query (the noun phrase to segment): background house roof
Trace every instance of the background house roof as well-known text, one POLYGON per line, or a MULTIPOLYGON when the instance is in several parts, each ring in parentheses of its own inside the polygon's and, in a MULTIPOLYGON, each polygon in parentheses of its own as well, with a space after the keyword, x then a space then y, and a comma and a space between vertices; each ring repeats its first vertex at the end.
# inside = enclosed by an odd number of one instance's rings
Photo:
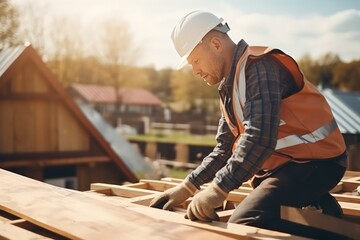
POLYGON ((148 178, 153 179, 159 177, 155 175, 155 170, 150 163, 148 163, 139 151, 133 149, 133 147, 121 134, 117 133, 115 129, 106 122, 99 113, 86 103, 78 103, 78 105, 87 118, 109 144, 113 151, 117 153, 121 157, 122 161, 126 164, 128 168, 138 175, 139 178, 148 178))
MULTIPOLYGON (((72 84, 71 87, 74 90, 87 101, 93 103, 115 103, 117 98, 115 92, 115 88, 110 86, 102 86, 87 84, 72 84)), ((120 98, 121 103, 129 105, 161 105, 161 100, 149 91, 145 89, 137 88, 122 88, 118 90, 120 98)))
MULTIPOLYGON (((147 174, 151 175, 153 172, 149 163, 145 161, 144 157, 139 154, 137 150, 133 149, 121 136, 115 136, 116 130, 103 124, 104 121, 94 112, 83 106, 79 107, 71 97, 67 93, 63 87, 46 65, 31 45, 8 48, 0 51, 0 89, 6 85, 10 81, 14 81, 14 76, 29 63, 32 63, 31 68, 38 70, 41 81, 47 82, 56 96, 57 102, 59 101, 73 119, 81 125, 89 135, 101 148, 118 166, 122 174, 130 181, 136 182, 141 177, 147 176, 147 174), (127 146, 127 149, 118 145, 127 146)), ((38 112, 40 116, 46 116, 42 108, 38 112)), ((27 159, 26 153, 23 154, 24 158, 27 159)), ((0 136, 4 133, 1 131, 0 136)), ((35 98, 37 93, 34 93, 35 98)), ((33 116, 29 116, 31 119, 33 116)))
POLYGON ((1 77, 4 73, 12 64, 20 55, 24 50, 27 47, 24 45, 20 46, 19 46, 11 48, 7 48, 0 51, 0 75, 1 77))
POLYGON ((320 90, 327 100, 331 108, 335 118, 337 122, 341 132, 344 134, 360 134, 360 93, 352 92, 345 92, 337 90, 331 89, 322 89, 320 90))

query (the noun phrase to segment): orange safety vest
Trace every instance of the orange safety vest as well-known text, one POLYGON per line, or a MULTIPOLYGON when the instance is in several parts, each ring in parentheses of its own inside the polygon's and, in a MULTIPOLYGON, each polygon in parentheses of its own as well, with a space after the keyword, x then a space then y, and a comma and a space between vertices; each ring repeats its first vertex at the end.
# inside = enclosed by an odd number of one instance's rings
POLYGON ((246 100, 246 89, 245 68, 249 55, 258 56, 269 53, 276 57, 290 72, 298 85, 303 87, 300 91, 286 98, 281 100, 280 120, 277 143, 275 150, 271 156, 266 160, 262 166, 262 170, 271 170, 291 160, 302 161, 308 161, 316 159, 326 159, 338 156, 344 153, 346 149, 344 140, 335 120, 328 104, 323 96, 319 92, 314 85, 307 81, 293 58, 281 52, 271 52, 273 49, 265 47, 253 47, 249 46, 240 58, 237 64, 232 93, 232 105, 236 123, 231 122, 224 105, 221 100, 221 110, 233 134, 237 139, 233 146, 232 152, 234 153, 244 131, 243 120, 243 111, 246 100))

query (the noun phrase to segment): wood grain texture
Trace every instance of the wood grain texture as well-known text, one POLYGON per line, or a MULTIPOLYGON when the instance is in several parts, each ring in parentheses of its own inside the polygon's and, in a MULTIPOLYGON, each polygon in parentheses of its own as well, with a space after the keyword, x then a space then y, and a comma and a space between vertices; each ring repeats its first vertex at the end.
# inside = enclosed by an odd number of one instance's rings
POLYGON ((307 210, 302 210, 297 208, 281 206, 281 218, 289 221, 294 222, 308 226, 316 227, 317 228, 328 231, 348 237, 351 239, 359 239, 360 235, 360 225, 341 219, 330 216, 325 215, 315 211, 307 210))
POLYGON ((45 237, 36 233, 32 232, 22 228, 17 227, 9 223, 0 223, 0 239, 19 240, 49 240, 52 238, 45 237))
POLYGON ((56 187, 0 169, 0 208, 3 210, 44 228, 71 239, 84 239, 88 240, 109 239, 152 239, 156 240, 167 239, 200 239, 205 237, 208 239, 230 239, 216 233, 207 231, 189 226, 181 225, 157 219, 119 207, 97 200, 85 193, 56 187))

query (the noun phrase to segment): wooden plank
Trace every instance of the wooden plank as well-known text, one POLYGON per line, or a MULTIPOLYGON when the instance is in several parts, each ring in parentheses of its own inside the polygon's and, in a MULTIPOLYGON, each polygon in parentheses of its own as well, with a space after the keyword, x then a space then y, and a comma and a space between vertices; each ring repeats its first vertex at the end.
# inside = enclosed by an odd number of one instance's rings
POLYGON ((33 92, 40 93, 51 93, 51 89, 50 85, 47 80, 40 72, 36 66, 34 66, 33 69, 34 69, 33 73, 31 77, 32 77, 31 81, 33 86, 33 92))
POLYGON ((343 191, 343 183, 341 182, 337 184, 330 192, 331 193, 335 193, 343 191))
POLYGON ((147 183, 141 182, 137 182, 139 183, 127 184, 123 186, 134 188, 148 189, 149 188, 149 184, 147 183))
POLYGON ((0 210, 0 222, 8 222, 19 219, 19 218, 11 214, 10 214, 7 212, 0 210))
MULTIPOLYGON (((149 189, 150 189, 158 191, 164 191, 172 187, 176 186, 180 183, 182 182, 177 179, 176 179, 173 181, 169 178, 166 178, 165 182, 164 180, 158 181, 160 180, 151 180, 141 179, 140 182, 146 183, 150 184, 148 185, 149 189)), ((249 187, 239 187, 239 188, 232 191, 233 192, 239 192, 246 193, 250 193, 253 189, 249 187)), ((206 188, 208 184, 205 184, 201 186, 201 189, 205 189, 206 188)))
POLYGON ((58 123, 57 130, 59 133, 58 137, 59 137, 58 141, 59 145, 58 147, 59 151, 79 151, 83 150, 85 151, 89 149, 90 143, 90 139, 89 135, 81 124, 79 124, 78 119, 71 113, 69 109, 65 107, 66 106, 62 104, 58 104, 58 123))
POLYGON ((356 196, 343 194, 339 194, 335 193, 336 194, 332 194, 337 200, 338 201, 353 203, 355 203, 360 204, 360 196, 356 196))
POLYGON ((0 162, 0 167, 4 168, 19 167, 30 166, 34 165, 41 166, 49 166, 70 165, 76 164, 93 163, 105 163, 110 162, 112 161, 110 157, 106 156, 96 156, 92 157, 80 157, 64 158, 60 158, 38 159, 34 159, 30 161, 26 159, 22 159, 14 161, 7 161, 5 160, 0 162))
MULTIPOLYGON (((200 239, 205 237, 208 239, 219 239, 225 237, 216 233, 207 231, 192 227, 159 220, 149 216, 134 212, 124 208, 120 208, 95 199, 85 193, 61 188, 31 179, 0 169, 0 207, 1 209, 46 229, 71 239, 85 239, 89 240, 96 239, 114 239, 114 236, 132 240, 145 239, 157 240, 168 239, 200 239)), ((253 238, 243 238, 246 239, 255 239, 253 238)))
POLYGON ((19 93, 24 92, 24 88, 23 84, 24 82, 23 80, 24 70, 23 68, 19 70, 21 71, 17 71, 15 75, 13 77, 10 82, 10 92, 17 93, 19 93))
POLYGON ((352 177, 352 179, 344 179, 341 181, 343 186, 342 187, 342 191, 345 192, 352 192, 360 185, 360 181, 356 180, 355 181, 352 177))
POLYGON ((302 210, 297 208, 281 206, 281 218, 290 221, 305 225, 314 227, 331 232, 345 236, 351 239, 358 239, 360 235, 360 225, 341 219, 319 213, 315 211, 307 210, 302 210))
POLYGON ((155 194, 150 194, 152 195, 147 195, 136 197, 129 199, 128 200, 129 204, 130 203, 146 206, 150 206, 149 205, 151 201, 155 196, 155 194))
POLYGON ((92 183, 94 184, 91 184, 90 190, 95 191, 101 191, 106 189, 110 189, 111 190, 111 194, 114 195, 122 197, 129 198, 147 195, 156 193, 160 193, 159 192, 152 190, 138 188, 134 188, 126 186, 122 186, 110 184, 96 183, 92 183))
MULTIPOLYGON (((113 195, 130 198, 135 197, 142 196, 150 194, 158 193, 170 188, 178 185, 178 183, 165 182, 154 180, 140 180, 141 183, 148 183, 148 189, 140 189, 132 188, 131 185, 121 185, 123 186, 109 184, 97 183, 91 184, 91 190, 98 190, 111 189, 113 195)), ((249 193, 244 193, 240 191, 231 191, 227 197, 227 201, 234 202, 241 202, 249 193)), ((183 204, 183 207, 187 207, 187 206, 191 199, 183 204)), ((200 188, 205 189, 205 185, 200 188)))
POLYGON ((360 171, 350 171, 348 170, 345 172, 344 179, 355 177, 360 177, 360 171))
POLYGON ((184 180, 179 178, 163 177, 165 178, 161 178, 161 181, 171 182, 180 183, 184 180))
POLYGON ((237 239, 265 239, 269 240, 274 239, 284 239, 288 238, 295 239, 308 239, 285 233, 262 229, 239 224, 226 223, 214 221, 209 223, 200 222, 196 221, 191 221, 184 218, 183 214, 176 213, 176 212, 160 210, 160 209, 146 207, 133 204, 129 204, 126 209, 136 212, 141 213, 147 216, 156 216, 156 218, 161 220, 166 221, 187 225, 221 233, 222 236, 226 236, 233 237, 237 239))
POLYGON ((162 191, 161 192, 173 187, 177 186, 179 184, 177 183, 167 182, 155 180, 147 180, 141 179, 140 182, 143 183, 147 183, 149 187, 149 189, 158 191, 162 191))
POLYGON ((34 142, 34 138, 36 134, 34 127, 35 126, 34 111, 34 102, 31 100, 27 101, 20 101, 14 102, 14 109, 15 113, 14 118, 14 148, 15 152, 19 153, 26 152, 32 152, 34 148, 35 143, 34 142))
POLYGON ((36 131, 34 142, 35 140, 35 144, 33 152, 52 152, 57 150, 57 145, 51 135, 55 133, 54 122, 53 124, 54 119, 52 115, 53 115, 55 110, 51 109, 52 103, 51 101, 46 101, 38 100, 34 102, 34 113, 33 118, 35 119, 34 123, 35 133, 36 131))
POLYGON ((345 215, 349 216, 353 216, 360 217, 360 205, 355 203, 341 202, 340 200, 339 203, 345 215))
POLYGON ((13 103, 10 101, 0 101, 0 134, 0 153, 10 153, 14 152, 14 130, 15 126, 14 121, 14 110, 13 103))
MULTIPOLYGON (((336 197, 344 202, 339 201, 339 203, 343 209, 344 213, 347 217, 360 217, 360 212, 359 197, 355 196, 348 195, 342 194, 332 194, 336 197)), ((150 184, 147 187, 161 191, 168 189, 169 187, 173 187, 173 184, 177 184, 181 181, 172 181, 171 178, 169 182, 168 179, 164 183, 163 181, 147 180, 141 180, 141 184, 136 184, 124 185, 123 187, 130 191, 125 194, 128 196, 132 195, 131 191, 138 191, 133 188, 140 188, 142 192, 146 186, 144 183, 150 184)), ((120 205, 125 203, 132 204, 136 203, 142 205, 147 206, 151 200, 156 195, 157 191, 154 191, 154 194, 145 195, 148 192, 144 192, 144 196, 130 198, 129 200, 125 201, 118 201, 114 200, 113 203, 120 205)), ((237 203, 242 201, 248 194, 249 188, 244 190, 240 189, 230 192, 227 201, 233 202, 237 203)), ((221 221, 227 221, 231 214, 233 213, 234 209, 219 211, 217 215, 221 216, 221 221)), ((190 197, 183 205, 176 208, 176 212, 183 214, 188 204, 191 200, 190 197)), ((111 187, 116 188, 116 185, 111 187)), ((206 186, 202 186, 203 189, 206 186)))
MULTIPOLYGON (((308 239, 284 233, 273 231, 242 225, 215 221, 208 223, 188 220, 184 218, 184 213, 186 210, 182 208, 175 208, 175 211, 167 211, 148 207, 148 205, 151 200, 156 194, 147 195, 124 200, 111 197, 105 197, 93 192, 85 192, 92 197, 113 205, 119 207, 123 207, 129 210, 140 213, 150 217, 155 217, 160 220, 173 223, 182 224, 214 232, 221 234, 221 238, 226 236, 238 239, 269 239, 267 240, 276 239, 308 239)), ((230 216, 233 210, 229 210, 227 211, 222 211, 218 212, 220 219, 224 220, 230 216)))
MULTIPOLYGON (((339 202, 343 209, 345 215, 354 216, 360 216, 360 198, 359 196, 355 196, 340 194, 332 194, 339 202), (352 203, 354 204, 349 204, 352 203)), ((227 201, 232 202, 241 202, 251 191, 251 189, 246 187, 242 188, 241 187, 238 189, 234 190, 230 192, 227 198, 227 201)), ((356 183, 354 180, 347 180, 345 181, 344 181, 342 186, 350 186, 345 184, 353 184, 354 187, 356 183)), ((179 182, 176 179, 175 182, 179 182)), ((353 172, 352 175, 354 175, 353 172)))
MULTIPOLYGON (((91 190, 99 191, 101 190, 110 189, 112 194, 118 196, 122 197, 131 198, 141 196, 145 196, 151 194, 155 194, 159 191, 164 191, 169 188, 177 185, 177 183, 159 181, 155 180, 140 180, 141 184, 137 184, 123 185, 122 186, 109 184, 96 183, 91 185, 91 190), (136 186, 140 186, 142 187, 136 190, 136 186), (148 185, 144 185, 145 182, 148 185)), ((341 205, 345 215, 352 216, 360 216, 360 197, 356 196, 347 195, 339 194, 333 194, 336 199, 338 200, 340 205, 341 205)), ((249 189, 242 189, 240 188, 230 192, 227 198, 227 202, 238 203, 240 202, 249 195, 249 189)), ((140 204, 145 205, 150 203, 151 199, 147 199, 142 201, 136 203, 140 204)), ((190 198, 180 206, 184 207, 183 208, 187 207, 191 200, 190 198)), ((205 188, 203 185, 201 189, 205 188)))
POLYGON ((45 240, 52 239, 47 237, 46 237, 19 227, 13 225, 9 223, 1 223, 0 221, 0 239, 13 240, 35 240, 33 239, 40 240, 45 240))
POLYGON ((34 85, 33 81, 36 76, 37 72, 37 70, 33 62, 28 62, 27 64, 23 66, 21 74, 22 74, 22 79, 21 77, 22 85, 23 89, 21 90, 24 92, 34 92, 34 85))
MULTIPOLYGON (((183 179, 177 178, 168 177, 165 177, 160 179, 162 180, 160 181, 171 182, 180 183, 184 180, 183 179)), ((251 188, 250 184, 248 183, 250 182, 244 182, 240 188, 242 187, 251 188)), ((205 185, 206 187, 206 184, 205 185)))

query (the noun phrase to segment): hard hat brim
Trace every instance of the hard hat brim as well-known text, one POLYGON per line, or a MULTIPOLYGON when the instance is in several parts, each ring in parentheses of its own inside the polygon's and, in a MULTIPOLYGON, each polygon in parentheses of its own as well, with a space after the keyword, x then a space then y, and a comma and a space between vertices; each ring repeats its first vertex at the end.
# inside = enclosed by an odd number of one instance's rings
MULTIPOLYGON (((221 24, 217 26, 216 26, 211 30, 215 30, 223 33, 227 33, 230 29, 227 23, 223 24, 221 24)), ((180 64, 178 65, 177 70, 183 69, 182 68, 186 65, 187 65, 188 62, 187 61, 188 56, 189 56, 193 49, 188 53, 186 54, 181 58, 180 64)), ((222 21, 222 18, 221 19, 222 21)))
POLYGON ((184 66, 188 64, 187 57, 188 59, 189 54, 186 54, 186 55, 182 57, 180 63, 177 68, 177 70, 179 70, 183 68, 184 66))

